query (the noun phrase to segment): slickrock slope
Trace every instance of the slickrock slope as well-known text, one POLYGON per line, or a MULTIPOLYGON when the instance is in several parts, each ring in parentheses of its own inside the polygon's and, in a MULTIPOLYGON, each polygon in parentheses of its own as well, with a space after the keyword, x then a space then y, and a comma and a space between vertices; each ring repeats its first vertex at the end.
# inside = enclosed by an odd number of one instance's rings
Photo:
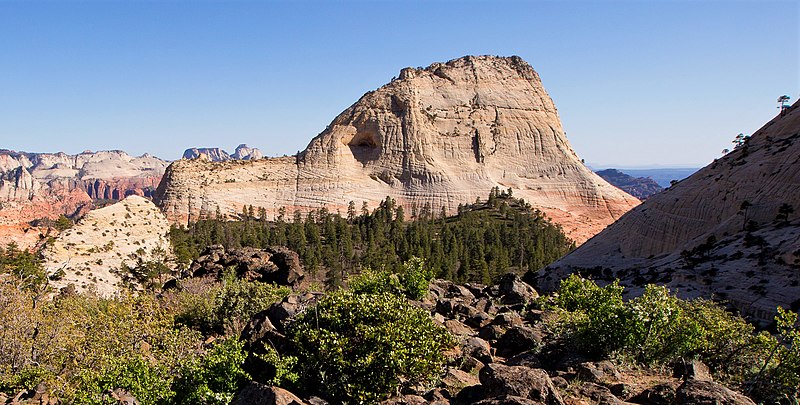
POLYGON ((149 155, 133 157, 121 151, 85 152, 77 155, 15 152, 7 150, 0 150, 0 237, 16 241, 23 247, 33 246, 38 239, 38 235, 47 233, 46 229, 32 228, 27 224, 34 220, 44 218, 56 219, 59 215, 78 216, 92 208, 92 200, 119 200, 130 194, 151 196, 162 176, 167 162, 149 155))
MULTIPOLYGON (((60 288, 73 284, 79 292, 95 291, 102 296, 113 296, 125 285, 124 279, 131 279, 130 273, 125 270, 124 266, 134 267, 137 263, 158 260, 163 260, 169 256, 170 248, 168 237, 169 224, 163 215, 151 201, 139 196, 129 196, 118 203, 89 212, 73 227, 61 233, 43 252, 46 270, 49 275, 60 274, 55 281, 51 281, 51 285, 60 288)), ((136 280, 132 278, 131 282, 136 286, 136 280)))
POLYGON ((538 287, 551 290, 566 274, 576 271, 598 278, 622 278, 624 284, 640 286, 652 282, 666 284, 685 297, 703 296, 724 298, 748 315, 765 322, 771 320, 777 305, 798 309, 800 305, 800 212, 800 106, 797 102, 784 116, 775 118, 755 133, 747 143, 670 188, 649 198, 641 205, 573 252, 536 275, 538 287), (794 211, 783 217, 779 214, 789 206, 794 211))
POLYGON ((270 214, 285 206, 289 211, 323 207, 345 211, 349 201, 374 207, 388 195, 404 206, 430 204, 435 211, 443 206, 452 213, 460 203, 474 202, 477 197, 485 198, 492 187, 513 188, 514 196, 523 198, 564 227, 565 232, 579 243, 598 232, 637 204, 638 200, 610 185, 583 165, 566 139, 555 107, 534 70, 519 57, 468 56, 445 63, 436 63, 424 69, 404 68, 397 79, 375 91, 370 92, 342 113, 296 157, 263 159, 249 162, 234 161, 217 163, 199 160, 181 160, 169 166, 156 194, 156 200, 171 222, 184 223, 213 215, 218 207, 223 214, 240 213, 244 204, 265 208, 270 214))

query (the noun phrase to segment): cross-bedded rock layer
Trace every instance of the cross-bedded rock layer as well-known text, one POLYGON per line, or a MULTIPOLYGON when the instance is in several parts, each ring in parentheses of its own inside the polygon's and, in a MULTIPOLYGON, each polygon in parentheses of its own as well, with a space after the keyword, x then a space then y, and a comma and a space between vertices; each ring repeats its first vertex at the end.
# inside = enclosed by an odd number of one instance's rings
POLYGON ((250 161, 212 162, 201 160, 176 161, 168 168, 156 194, 157 203, 173 223, 186 223, 214 215, 218 210, 224 214, 240 213, 244 205, 264 208, 273 216, 280 207, 302 211, 323 207, 344 212, 351 200, 359 207, 365 202, 373 208, 388 195, 404 206, 429 204, 437 213, 441 206, 453 213, 459 204, 486 197, 491 187, 512 188, 514 194, 542 210, 579 243, 598 232, 637 204, 638 200, 610 185, 582 164, 565 137, 555 106, 543 87, 537 73, 519 57, 468 56, 445 63, 436 63, 424 69, 403 68, 398 78, 377 90, 368 93, 341 114, 297 156, 250 161))

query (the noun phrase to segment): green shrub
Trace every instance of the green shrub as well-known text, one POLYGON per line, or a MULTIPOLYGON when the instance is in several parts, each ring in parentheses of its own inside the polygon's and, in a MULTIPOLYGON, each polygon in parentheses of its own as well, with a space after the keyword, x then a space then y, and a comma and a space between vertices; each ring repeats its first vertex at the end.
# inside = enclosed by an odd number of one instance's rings
POLYGON ((272 385, 286 387, 293 387, 299 382, 299 375, 297 372, 297 357, 285 354, 281 355, 270 345, 264 344, 264 353, 258 353, 256 356, 267 363, 272 365, 275 369, 275 376, 268 383, 272 385))
POLYGON ((235 393, 250 380, 250 376, 243 370, 242 366, 247 355, 243 348, 243 343, 236 337, 231 337, 215 344, 206 354, 199 358, 195 358, 183 365, 180 376, 174 383, 175 396, 174 403, 179 404, 188 404, 221 405, 228 404, 235 393))
POLYGON ((769 343, 769 354, 758 363, 761 367, 758 373, 748 381, 749 386, 752 391, 754 398, 769 400, 775 402, 797 404, 800 397, 800 326, 798 326, 798 314, 791 311, 784 310, 779 307, 775 318, 777 329, 777 339, 769 343))
POLYGON ((444 363, 443 350, 454 345, 454 340, 446 330, 434 324, 428 313, 412 305, 405 299, 389 293, 375 294, 358 294, 347 291, 340 291, 324 296, 315 307, 308 310, 289 326, 288 335, 296 347, 299 360, 301 378, 306 387, 321 387, 324 395, 336 400, 359 403, 379 401, 402 386, 430 383, 441 371, 444 363))
POLYGON ((164 365, 145 359, 139 356, 123 357, 110 360, 101 371, 85 370, 79 372, 76 393, 70 402, 84 404, 105 404, 105 392, 118 388, 122 388, 128 391, 143 404, 169 403, 175 394, 171 389, 172 377, 171 372, 164 365))
POLYGON ((373 270, 367 267, 359 274, 348 279, 348 286, 353 293, 360 294, 378 294, 389 293, 397 295, 402 293, 402 288, 398 276, 387 269, 373 270))
POLYGON ((252 282, 236 278, 235 274, 231 269, 225 273, 222 281, 223 287, 215 297, 214 306, 215 327, 218 331, 239 334, 248 321, 257 313, 267 309, 274 303, 287 296, 292 291, 289 287, 259 282, 252 282))
POLYGON ((5 274, 9 274, 14 277, 14 283, 21 288, 32 290, 37 290, 41 288, 46 279, 45 272, 40 259, 37 255, 26 250, 20 250, 16 244, 12 242, 7 245, 5 249, 0 246, 0 275, 5 274))
POLYGON ((399 274, 395 274, 386 269, 374 270, 367 268, 361 274, 351 277, 348 281, 348 285, 351 291, 360 294, 374 294, 389 293, 397 295, 405 295, 408 299, 418 300, 424 298, 428 291, 429 285, 436 273, 430 268, 425 266, 425 261, 419 258, 414 257, 403 263, 399 274))
POLYGON ((591 354, 600 355, 608 355, 623 348, 629 336, 629 331, 625 327, 629 320, 630 313, 626 309, 622 296, 623 287, 619 286, 617 282, 601 288, 591 281, 582 278, 576 275, 572 275, 562 281, 555 302, 558 307, 564 310, 561 319, 562 328, 579 349, 591 354))
POLYGON ((701 299, 686 301, 672 296, 666 288, 648 285, 642 295, 626 302, 622 300, 622 288, 616 283, 601 288, 593 282, 573 275, 561 282, 559 291, 550 299, 559 315, 551 325, 568 342, 572 342, 576 348, 588 354, 605 356, 614 355, 626 360, 646 365, 664 365, 681 358, 698 358, 706 363, 724 383, 742 385, 756 400, 768 402, 783 401, 796 403, 800 384, 800 332, 797 322, 797 314, 780 308, 776 317, 778 335, 772 336, 765 332, 755 333, 755 328, 741 317, 732 314, 716 303, 701 299))
POLYGON ((427 295, 430 282, 434 278, 435 274, 433 269, 426 266, 424 260, 416 257, 412 257, 407 261, 403 263, 399 279, 407 297, 411 299, 418 300, 423 298, 427 295))
POLYGON ((180 312, 176 318, 177 322, 207 334, 215 333, 220 334, 239 334, 243 328, 253 315, 267 309, 271 305, 288 295, 291 291, 289 287, 259 282, 253 282, 237 279, 234 270, 230 269, 225 272, 221 283, 204 283, 191 280, 181 284, 182 291, 176 292, 175 305, 180 312))

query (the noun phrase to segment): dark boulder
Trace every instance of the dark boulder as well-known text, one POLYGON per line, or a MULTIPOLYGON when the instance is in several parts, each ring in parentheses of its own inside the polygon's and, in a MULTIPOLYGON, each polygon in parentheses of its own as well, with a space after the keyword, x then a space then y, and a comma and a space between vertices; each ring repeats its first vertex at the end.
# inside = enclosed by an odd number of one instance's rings
POLYGON ((506 366, 495 363, 491 363, 482 368, 479 374, 479 378, 488 398, 506 395, 517 396, 542 402, 549 405, 562 405, 563 401, 547 373, 541 369, 534 369, 518 366, 506 366))
POLYGON ((676 402, 681 404, 702 405, 756 405, 753 401, 747 397, 712 381, 705 381, 690 379, 684 382, 676 391, 676 402))
POLYGON ((692 360, 681 359, 673 364, 673 377, 677 378, 709 381, 713 380, 708 366, 699 360, 694 359, 692 360))
POLYGON ((501 277, 499 284, 499 294, 501 298, 501 302, 505 304, 526 304, 537 298, 539 296, 535 289, 528 284, 522 281, 516 274, 508 273, 501 277))
POLYGON ((298 397, 290 392, 282 388, 269 386, 256 382, 251 382, 236 394, 229 405, 304 405, 307 404, 298 397))
POLYGON ((513 356, 522 352, 540 347, 542 343, 542 335, 530 327, 522 326, 515 326, 506 331, 496 342, 495 347, 499 356, 504 357, 508 357, 513 356))
POLYGON ((646 389, 631 398, 628 399, 628 402, 645 405, 669 405, 674 403, 676 394, 676 388, 672 385, 668 383, 660 384, 646 389))
POLYGON ((598 362, 586 362, 579 364, 576 368, 576 372, 577 378, 587 382, 601 384, 609 383, 618 381, 621 377, 620 373, 612 363, 608 361, 602 361, 598 362))
POLYGON ((543 405, 546 403, 539 401, 537 401, 517 396, 503 395, 505 396, 501 396, 487 399, 474 403, 477 405, 543 405))
POLYGON ((226 250, 220 245, 210 246, 189 266, 189 274, 194 277, 213 276, 219 278, 226 268, 233 267, 238 277, 251 281, 273 283, 295 287, 299 285, 304 277, 303 271, 297 253, 284 247, 271 247, 264 249, 257 249, 248 247, 226 250))

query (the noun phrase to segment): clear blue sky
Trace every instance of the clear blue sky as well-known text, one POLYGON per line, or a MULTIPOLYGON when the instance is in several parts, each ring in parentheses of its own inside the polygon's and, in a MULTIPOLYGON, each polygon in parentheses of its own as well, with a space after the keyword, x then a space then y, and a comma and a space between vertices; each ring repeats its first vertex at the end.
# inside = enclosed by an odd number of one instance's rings
POLYGON ((520 55, 538 71, 555 102, 572 145, 587 162, 600 166, 702 166, 713 160, 738 132, 751 133, 776 114, 776 97, 787 93, 795 102, 800 92, 800 9, 798 1, 524 1, 241 2, 0 2, 0 148, 38 152, 122 149, 134 154, 148 153, 174 160, 189 146, 219 146, 231 151, 239 142, 260 148, 268 155, 290 154, 305 147, 335 116, 365 93, 386 83, 405 66, 423 66, 469 54, 520 55))

